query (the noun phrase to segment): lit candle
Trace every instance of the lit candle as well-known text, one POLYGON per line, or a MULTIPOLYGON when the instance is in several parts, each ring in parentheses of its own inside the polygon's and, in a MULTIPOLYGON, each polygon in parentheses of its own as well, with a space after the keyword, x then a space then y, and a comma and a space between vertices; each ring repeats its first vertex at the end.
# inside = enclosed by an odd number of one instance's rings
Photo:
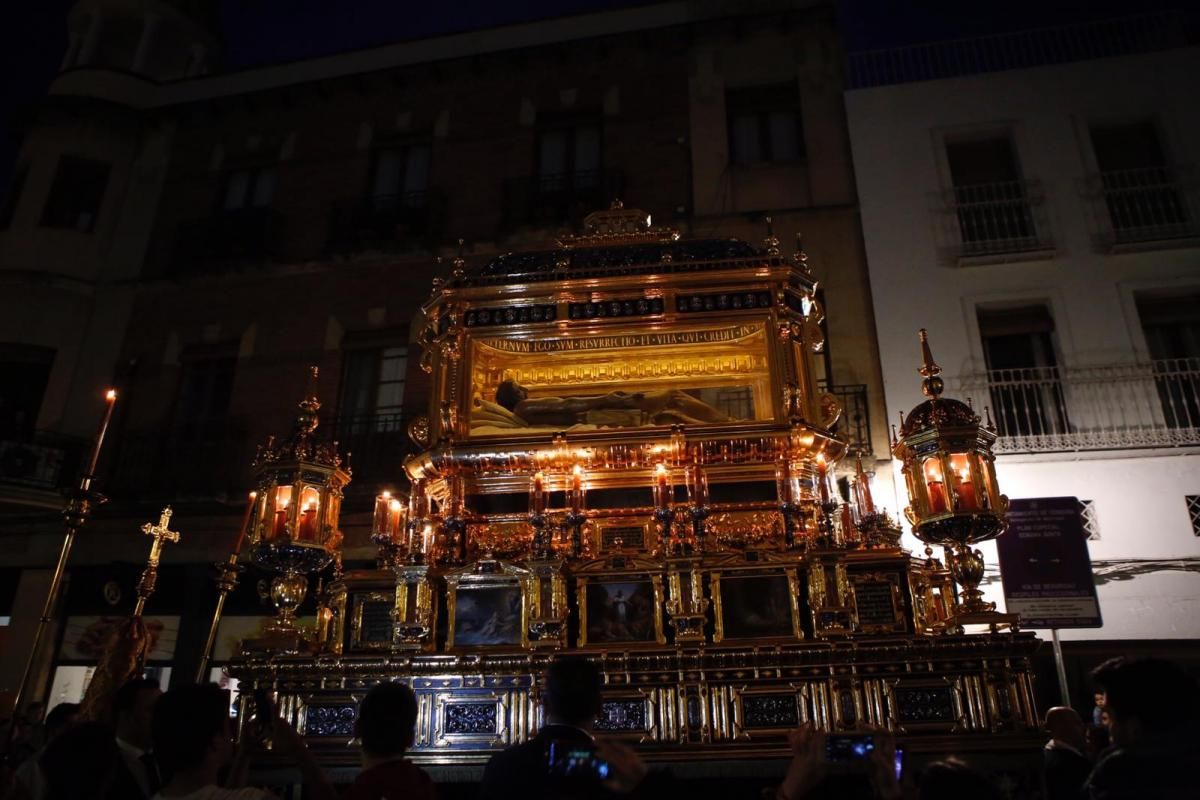
POLYGON ((422 553, 429 554, 431 549, 433 537, 433 528, 431 524, 424 524, 422 532, 422 553))
POLYGON ((583 503, 584 496, 582 466, 575 464, 572 469, 572 480, 570 498, 570 504, 572 512, 577 513, 581 510, 583 503))
POLYGON ((533 475, 530 496, 530 513, 540 514, 544 511, 545 507, 544 474, 539 471, 533 475))
POLYGON ((857 459, 856 474, 856 484, 858 492, 857 500, 859 507, 859 513, 863 515, 870 515, 875 513, 870 487, 870 479, 863 469, 861 458, 857 459))
POLYGON ((698 465, 695 469, 696 477, 696 501, 698 505, 703 507, 708 505, 709 499, 709 490, 706 471, 698 465))
POLYGON ((275 538, 282 537, 287 535, 288 509, 291 497, 291 486, 281 486, 276 488, 275 509, 272 536, 275 538))
POLYGON ((857 537, 850 505, 847 503, 842 505, 841 512, 841 532, 844 541, 855 541, 857 537))
POLYGON ((655 470, 654 502, 656 508, 666 508, 670 506, 669 495, 668 472, 666 466, 662 463, 657 463, 655 470))
POLYGON ((390 492, 385 491, 376 497, 373 526, 373 536, 380 538, 388 538, 391 533, 390 527, 391 519, 391 507, 393 500, 390 492))
POLYGON ((818 474, 818 485, 820 500, 823 504, 829 502, 830 496, 828 482, 827 463, 823 453, 818 453, 816 463, 818 474))
POLYGON ((389 506, 390 516, 389 523, 388 536, 392 541, 396 541, 403 524, 403 514, 404 508, 402 503, 395 499, 391 499, 389 506))
POLYGON ((794 498, 792 495, 791 486, 790 463, 786 458, 778 461, 776 467, 777 498, 780 504, 788 504, 793 502, 794 498))
POLYGON ((301 519, 298 531, 298 537, 300 541, 315 541, 317 537, 316 522, 317 502, 309 498, 302 509, 301 519))
POLYGON ((85 474, 87 476, 94 476, 102 446, 111 418, 117 395, 116 390, 110 389, 105 392, 106 407, 104 416, 93 443, 93 447, 85 474))
POLYGON ((239 554, 242 548, 245 539, 247 535, 251 517, 255 504, 257 493, 252 490, 248 496, 248 502, 240 530, 231 552, 235 555, 239 554))
POLYGON ((968 456, 956 455, 952 457, 952 471, 955 477, 955 492, 958 509, 970 511, 978 510, 978 497, 970 474, 968 456))
POLYGON ((927 459, 925 464, 926 482, 929 497, 930 509, 932 513, 942 513, 948 510, 947 500, 940 462, 935 458, 927 459))

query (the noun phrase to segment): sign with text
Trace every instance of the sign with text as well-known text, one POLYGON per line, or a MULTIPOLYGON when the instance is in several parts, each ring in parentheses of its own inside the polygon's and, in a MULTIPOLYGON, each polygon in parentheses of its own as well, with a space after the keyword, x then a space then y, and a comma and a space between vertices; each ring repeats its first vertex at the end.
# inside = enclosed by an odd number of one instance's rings
POLYGON ((1093 628, 1103 626, 1078 499, 1074 497, 1015 499, 1011 501, 1008 531, 996 540, 1007 611, 1020 614, 1022 627, 1036 629, 1093 628))

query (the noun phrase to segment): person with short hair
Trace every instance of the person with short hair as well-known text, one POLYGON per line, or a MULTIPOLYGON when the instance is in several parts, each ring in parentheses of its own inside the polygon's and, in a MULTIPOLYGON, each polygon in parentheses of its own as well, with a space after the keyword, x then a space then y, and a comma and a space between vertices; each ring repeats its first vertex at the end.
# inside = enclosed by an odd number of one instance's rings
POLYGON ((481 785, 481 800, 527 800, 531 798, 600 798, 631 794, 638 796, 669 796, 669 775, 650 771, 644 761, 629 747, 617 741, 597 741, 592 732, 594 721, 601 709, 602 673, 592 662, 581 656, 568 656, 554 660, 546 671, 542 696, 545 722, 533 738, 494 755, 486 766, 481 785), (550 774, 549 759, 552 743, 594 751, 595 757, 608 764, 608 778, 588 780, 550 774))
POLYGON ((49 742, 38 760, 45 782, 44 800, 100 800, 110 792, 120 764, 120 753, 109 726, 97 722, 81 722, 67 728, 49 742))
POLYGON ((12 786, 6 796, 6 800, 44 800, 47 795, 46 780, 40 764, 40 757, 51 742, 77 722, 81 704, 66 702, 55 705, 46 716, 43 727, 46 744, 39 754, 22 762, 15 772, 12 786))
POLYGON ((121 758, 113 784, 107 796, 111 800, 147 800, 157 792, 161 785, 159 770, 152 751, 151 723, 154 706, 162 695, 158 681, 149 678, 137 677, 123 684, 114 694, 112 718, 116 736, 116 742, 121 758))
MULTIPOLYGON (((155 800, 274 800, 274 796, 258 788, 225 788, 218 785, 219 773, 233 760, 234 747, 226 694, 213 683, 174 688, 162 696, 154 710, 152 726, 154 749, 165 778, 164 786, 155 796, 155 800)), ((271 725, 270 734, 275 752, 292 756, 302 775, 307 797, 313 800, 334 800, 334 790, 294 729, 276 715, 273 707, 258 710, 265 723, 271 725)))
POLYGON ((1109 719, 1109 731, 1114 746, 1101 757, 1087 780, 1086 795, 1093 800, 1162 800, 1194 796, 1200 770, 1200 699, 1196 680, 1172 663, 1156 658, 1135 659, 1120 657, 1105 662, 1092 672, 1092 678, 1104 692, 1103 705, 1109 719))
POLYGON ((1086 731, 1083 721, 1075 710, 1069 707, 1061 706, 1049 709, 1046 714, 1044 724, 1050 738, 1043 750, 1043 786, 1046 800, 1079 800, 1082 789, 1092 769, 1092 764, 1087 755, 1086 731))
POLYGON ((403 798, 407 800, 431 800, 435 797, 434 784, 427 774, 404 756, 414 743, 418 709, 415 695, 409 687, 401 683, 386 682, 375 685, 360 702, 354 730, 361 746, 362 771, 342 796, 343 800, 385 800, 389 798, 403 798))

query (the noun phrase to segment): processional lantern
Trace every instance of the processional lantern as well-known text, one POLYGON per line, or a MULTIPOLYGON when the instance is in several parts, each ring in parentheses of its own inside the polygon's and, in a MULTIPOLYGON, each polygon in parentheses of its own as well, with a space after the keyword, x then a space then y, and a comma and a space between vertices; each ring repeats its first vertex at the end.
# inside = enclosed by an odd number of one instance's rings
POLYGON ((252 562, 275 573, 269 593, 277 609, 277 617, 261 640, 248 640, 246 648, 288 652, 302 651, 308 648, 295 621, 296 608, 306 598, 308 575, 326 568, 339 554, 342 536, 338 524, 343 491, 351 478, 348 466, 344 467, 335 443, 317 441, 316 434, 320 404, 316 396, 317 367, 312 367, 308 386, 289 438, 278 444, 273 436, 259 448, 253 466, 257 491, 249 535, 252 562))
POLYGON ((947 624, 958 629, 967 624, 1016 625, 1017 615, 996 613, 994 603, 984 601, 978 586, 984 575, 983 555, 972 545, 1001 536, 1007 528, 1008 497, 1000 493, 995 474, 993 446, 997 437, 993 426, 982 424, 979 416, 965 403, 941 396, 944 386, 940 367, 934 362, 925 329, 919 331, 923 360, 921 368, 923 394, 929 398, 912 410, 904 419, 892 454, 901 461, 910 501, 905 513, 918 540, 945 547, 949 569, 962 594, 958 611, 947 624))

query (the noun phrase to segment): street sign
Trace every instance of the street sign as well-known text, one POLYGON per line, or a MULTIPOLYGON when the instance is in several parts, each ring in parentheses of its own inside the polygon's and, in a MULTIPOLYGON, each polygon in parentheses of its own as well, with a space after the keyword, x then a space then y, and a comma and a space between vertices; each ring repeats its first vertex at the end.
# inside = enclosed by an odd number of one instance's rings
POLYGON ((1020 614, 1022 627, 1028 629, 1094 628, 1103 626, 1078 499, 1074 497, 1015 499, 1011 501, 1008 531, 996 540, 1007 611, 1020 614))

